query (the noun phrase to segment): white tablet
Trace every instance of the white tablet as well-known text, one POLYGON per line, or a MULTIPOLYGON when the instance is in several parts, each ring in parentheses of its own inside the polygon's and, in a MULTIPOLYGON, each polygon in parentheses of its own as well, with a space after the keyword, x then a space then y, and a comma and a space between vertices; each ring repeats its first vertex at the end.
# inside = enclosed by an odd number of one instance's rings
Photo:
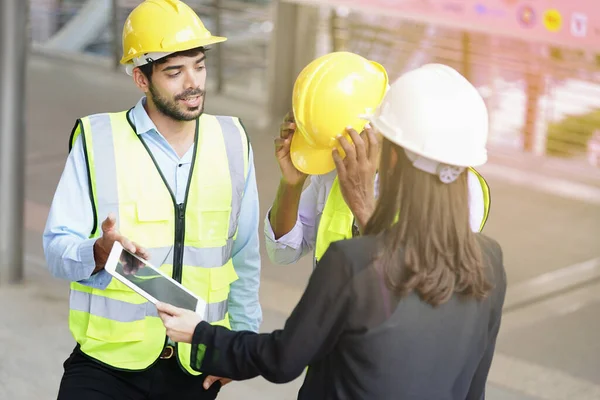
POLYGON ((166 303, 182 308, 194 311, 204 318, 205 316, 206 305, 205 301, 199 298, 179 283, 148 262, 124 249, 119 242, 115 242, 112 249, 105 266, 105 270, 118 280, 156 305, 158 301, 166 303))

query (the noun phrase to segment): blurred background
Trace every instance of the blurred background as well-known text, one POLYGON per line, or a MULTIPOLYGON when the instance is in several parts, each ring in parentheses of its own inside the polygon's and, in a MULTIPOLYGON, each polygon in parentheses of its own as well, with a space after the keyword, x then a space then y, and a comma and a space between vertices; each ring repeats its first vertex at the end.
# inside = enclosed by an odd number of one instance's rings
MULTIPOLYGON (((291 106, 291 90, 297 74, 311 60, 330 51, 348 50, 384 64, 392 80, 422 63, 441 62, 460 70, 479 90, 490 109, 489 163, 480 170, 491 186, 492 206, 485 232, 503 245, 509 284, 503 322, 489 384, 488 399, 555 400, 600 399, 600 143, 600 5, 592 0, 316 0, 188 0, 211 32, 230 39, 207 53, 209 81, 206 108, 210 113, 240 116, 248 129, 253 147, 263 216, 272 204, 280 175, 272 150, 280 121, 291 106)), ((26 21, 16 20, 8 12, 21 0, 2 0, 2 100, 3 117, 24 115, 24 127, 3 120, 0 135, 0 225, 0 244, 0 314, 0 399, 55 399, 63 364, 74 344, 67 327, 68 283, 54 279, 47 273, 40 240, 49 206, 66 159, 71 128, 77 118, 94 113, 119 111, 132 107, 141 95, 118 63, 121 56, 121 33, 124 21, 139 0, 28 0, 26 21), (6 53, 10 39, 26 48, 26 65, 18 65, 6 53), (7 262, 7 245, 16 245, 24 261, 18 265, 7 262), (24 72, 25 90, 12 85, 7 71, 24 72), (26 23, 26 37, 8 37, 11 25, 26 23), (10 179, 8 171, 18 172, 18 179, 10 179), (24 95, 24 109, 17 106, 24 95)), ((263 247, 261 298, 264 314, 263 332, 281 327, 304 289, 313 264, 309 256, 294 266, 274 266, 269 261, 263 247)), ((277 387, 259 378, 226 386, 219 399, 294 399, 302 379, 277 387)))

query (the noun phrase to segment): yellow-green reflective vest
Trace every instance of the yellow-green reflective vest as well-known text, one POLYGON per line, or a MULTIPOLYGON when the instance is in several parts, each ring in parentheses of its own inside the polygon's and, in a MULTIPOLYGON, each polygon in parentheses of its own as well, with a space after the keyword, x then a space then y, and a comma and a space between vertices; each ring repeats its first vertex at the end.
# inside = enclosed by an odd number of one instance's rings
MULTIPOLYGON (((315 257, 318 262, 331 243, 337 241, 352 238, 352 230, 354 222, 354 216, 344 200, 339 184, 337 175, 336 176, 326 201, 325 205, 318 228, 315 250, 315 257)), ((469 172, 474 174, 478 179, 483 193, 484 207, 484 214, 480 226, 480 231, 483 230, 488 217, 490 204, 490 193, 488 184, 482 176, 473 168, 469 168, 469 172)))
MULTIPOLYGON (((71 139, 71 147, 78 136, 82 139, 87 162, 95 220, 92 237, 98 237, 101 232, 99 225, 111 211, 116 214, 120 233, 148 249, 151 256, 150 261, 207 302, 206 320, 213 324, 229 327, 228 300, 231 283, 238 279, 231 260, 233 245, 237 232, 238 220, 248 167, 248 142, 245 130, 237 118, 203 114, 198 120, 193 160, 185 203, 178 205, 147 147, 128 118, 128 111, 111 114, 98 114, 79 119, 71 139)), ((140 370, 151 366, 158 358, 166 342, 165 330, 154 305, 113 278, 105 290, 94 289, 77 283, 71 283, 69 323, 70 330, 84 353, 104 363, 119 369, 140 370)), ((179 364, 191 374, 198 375, 190 366, 190 344, 177 344, 179 364)))

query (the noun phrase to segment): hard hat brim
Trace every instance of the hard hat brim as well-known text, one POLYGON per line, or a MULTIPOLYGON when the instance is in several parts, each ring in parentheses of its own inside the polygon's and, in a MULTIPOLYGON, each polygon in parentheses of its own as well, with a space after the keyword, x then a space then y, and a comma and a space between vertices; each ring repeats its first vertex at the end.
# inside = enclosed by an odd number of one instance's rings
POLYGON ((139 52, 134 54, 129 54, 125 56, 121 59, 120 63, 125 65, 127 64, 131 64, 133 59, 147 53, 159 52, 172 53, 189 50, 200 47, 204 47, 215 44, 221 43, 227 41, 227 37, 216 36, 212 36, 207 38, 201 38, 194 40, 189 41, 172 46, 161 47, 156 49, 148 49, 143 52, 139 52))
POLYGON ((335 169, 335 165, 332 154, 333 149, 327 148, 318 148, 311 146, 299 132, 296 132, 293 137, 290 150, 290 154, 292 162, 297 169, 302 172, 309 175, 321 175, 329 173, 335 169))

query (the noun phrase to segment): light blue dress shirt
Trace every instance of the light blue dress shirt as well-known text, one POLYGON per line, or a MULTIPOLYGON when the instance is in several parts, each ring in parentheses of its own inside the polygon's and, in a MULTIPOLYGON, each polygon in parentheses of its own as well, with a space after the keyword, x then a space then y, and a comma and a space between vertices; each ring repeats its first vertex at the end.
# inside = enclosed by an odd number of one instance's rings
MULTIPOLYGON (((107 272, 103 270, 92 276, 95 265, 93 253, 93 245, 96 239, 89 239, 93 225, 93 216, 85 158, 82 142, 78 137, 69 155, 53 200, 43 236, 43 245, 47 263, 50 271, 55 277, 77 282, 98 289, 105 289, 112 278, 107 272)), ((258 331, 262 318, 262 312, 259 301, 259 291, 261 263, 259 249, 259 204, 252 150, 250 147, 249 156, 249 169, 240 211, 238 233, 234 244, 232 261, 239 279, 232 283, 228 306, 232 330, 258 331)), ((176 197, 177 204, 184 202, 193 155, 193 145, 181 159, 164 137, 160 134, 144 108, 145 96, 137 103, 131 114, 132 121, 153 155, 159 167, 176 197)), ((98 216, 99 225, 108 216, 98 216)))

